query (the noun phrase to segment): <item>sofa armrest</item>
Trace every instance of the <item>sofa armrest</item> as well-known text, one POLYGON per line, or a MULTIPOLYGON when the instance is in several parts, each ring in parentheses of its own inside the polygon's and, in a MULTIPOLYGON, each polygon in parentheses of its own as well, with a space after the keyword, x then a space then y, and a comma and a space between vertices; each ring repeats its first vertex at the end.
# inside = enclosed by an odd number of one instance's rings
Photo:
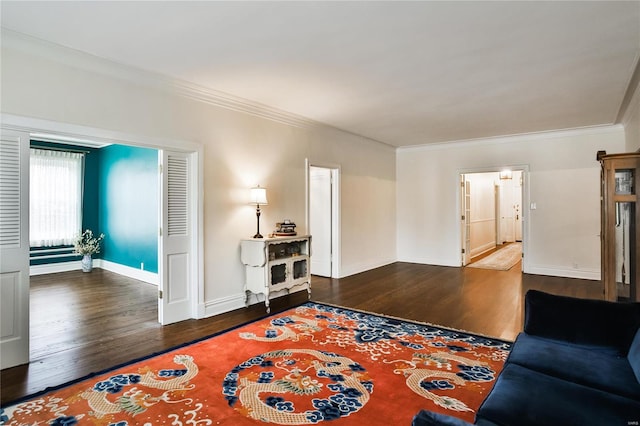
POLYGON ((412 426, 472 426, 472 424, 457 418, 446 415, 441 414, 432 412, 426 410, 422 410, 413 417, 412 426))
POLYGON ((626 355, 637 331, 640 326, 640 303, 618 303, 599 300, 581 299, 554 295, 530 289, 525 296, 525 318, 524 331, 528 334, 578 344, 609 347, 617 349, 622 355, 626 355))

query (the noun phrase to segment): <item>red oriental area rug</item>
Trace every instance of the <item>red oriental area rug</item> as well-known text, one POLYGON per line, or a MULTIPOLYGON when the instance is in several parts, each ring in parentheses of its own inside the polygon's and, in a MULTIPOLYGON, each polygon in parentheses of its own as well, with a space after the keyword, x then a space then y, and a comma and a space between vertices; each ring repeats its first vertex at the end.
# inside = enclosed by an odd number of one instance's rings
POLYGON ((0 412, 0 420, 7 425, 31 425, 36 424, 69 425, 82 424, 112 426, 143 425, 254 425, 264 422, 285 425, 319 424, 329 421, 334 425, 409 425, 414 415, 421 409, 450 414, 469 421, 492 386, 511 348, 511 343, 438 327, 309 302, 298 307, 147 359, 142 360, 3 408, 0 412))

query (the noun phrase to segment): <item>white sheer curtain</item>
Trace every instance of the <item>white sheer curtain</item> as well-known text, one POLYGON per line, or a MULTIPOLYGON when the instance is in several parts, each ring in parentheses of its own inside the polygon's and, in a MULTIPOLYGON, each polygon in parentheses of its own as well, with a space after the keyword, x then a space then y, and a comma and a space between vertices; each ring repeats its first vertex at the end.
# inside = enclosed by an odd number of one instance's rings
POLYGON ((30 246, 35 247, 44 247, 62 245, 71 245, 81 230, 82 192, 82 166, 83 154, 40 149, 30 149, 30 246))

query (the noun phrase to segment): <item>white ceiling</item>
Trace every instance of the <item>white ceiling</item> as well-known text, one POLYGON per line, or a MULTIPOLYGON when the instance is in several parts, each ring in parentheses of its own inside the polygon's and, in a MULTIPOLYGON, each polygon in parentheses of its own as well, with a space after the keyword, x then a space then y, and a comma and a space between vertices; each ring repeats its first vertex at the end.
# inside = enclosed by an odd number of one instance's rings
POLYGON ((611 124, 615 124, 640 53, 640 2, 589 1, 585 2, 457 2, 363 2, 216 2, 210 1, 114 2, 27 2, 1 1, 1 23, 5 28, 138 68, 162 74, 282 110, 396 146, 414 145, 611 124))

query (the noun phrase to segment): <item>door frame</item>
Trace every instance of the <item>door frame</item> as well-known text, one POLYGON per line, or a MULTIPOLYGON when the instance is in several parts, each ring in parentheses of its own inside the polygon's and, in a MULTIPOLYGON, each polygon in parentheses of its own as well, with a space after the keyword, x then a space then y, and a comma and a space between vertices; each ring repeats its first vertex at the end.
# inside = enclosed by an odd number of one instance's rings
POLYGON ((305 229, 310 233, 310 168, 315 167, 329 169, 331 176, 331 249, 331 274, 330 278, 340 278, 341 263, 340 262, 341 233, 340 216, 340 180, 341 170, 339 165, 310 162, 309 159, 305 159, 305 229))
MULTIPOLYGON (((525 209, 524 206, 530 206, 529 169, 529 165, 509 165, 495 166, 480 168, 458 169, 455 176, 456 198, 456 215, 458 222, 461 218, 461 214, 462 204, 461 199, 462 195, 460 182, 465 174, 484 173, 498 173, 503 170, 508 169, 522 172, 522 203, 521 207, 522 227, 522 256, 521 268, 523 273, 528 273, 530 270, 529 259, 526 253, 528 253, 530 229, 530 224, 529 215, 530 209, 525 209)), ((458 254, 462 253, 462 241, 463 235, 462 226, 457 226, 457 240, 458 244, 457 251, 458 254)))
POLYGON ((460 202, 461 224, 461 228, 460 232, 461 236, 461 266, 465 266, 471 263, 470 242, 470 205, 470 181, 467 180, 464 174, 460 174, 460 202))
MULTIPOLYGON (((205 317, 204 288, 204 269, 203 202, 203 148, 201 144, 190 141, 143 136, 99 128, 66 123, 10 114, 0 113, 0 120, 3 129, 20 131, 28 133, 34 138, 49 135, 70 140, 86 140, 98 142, 111 143, 164 150, 169 150, 189 153, 194 169, 191 176, 194 190, 190 192, 190 205, 192 209, 191 222, 191 229, 193 237, 190 242, 193 255, 190 263, 191 279, 189 291, 191 299, 191 318, 197 319, 205 317)), ((159 245, 158 260, 163 260, 162 245, 159 245)), ((160 267, 158 279, 160 289, 163 281, 160 275, 160 267)), ((159 213, 163 207, 159 205, 159 213)))
POLYGON ((503 243, 502 218, 502 198, 503 192, 501 186, 498 184, 494 184, 494 198, 495 220, 495 228, 496 244, 499 245, 503 243))

